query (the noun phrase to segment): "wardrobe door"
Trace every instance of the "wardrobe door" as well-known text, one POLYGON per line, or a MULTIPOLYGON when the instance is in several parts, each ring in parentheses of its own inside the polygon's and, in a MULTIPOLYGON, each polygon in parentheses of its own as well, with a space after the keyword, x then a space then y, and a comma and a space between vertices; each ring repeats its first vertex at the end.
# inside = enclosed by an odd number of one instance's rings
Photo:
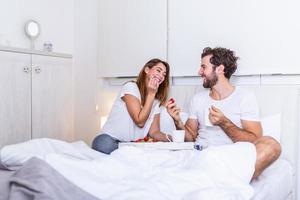
POLYGON ((99 61, 99 77, 125 77, 136 76, 147 61, 153 58, 167 59, 167 0, 99 0, 98 19, 99 30, 98 34, 99 38, 99 49, 98 53, 99 61))
POLYGON ((31 78, 30 55, 0 51, 0 148, 5 145, 15 143, 22 142, 31 139, 31 78))
POLYGON ((72 59, 68 58, 64 58, 45 56, 32 55, 32 89, 33 87, 32 96, 32 132, 33 138, 38 138, 45 137, 65 140, 70 141, 73 139, 73 101, 72 94, 73 96, 72 87, 72 59))

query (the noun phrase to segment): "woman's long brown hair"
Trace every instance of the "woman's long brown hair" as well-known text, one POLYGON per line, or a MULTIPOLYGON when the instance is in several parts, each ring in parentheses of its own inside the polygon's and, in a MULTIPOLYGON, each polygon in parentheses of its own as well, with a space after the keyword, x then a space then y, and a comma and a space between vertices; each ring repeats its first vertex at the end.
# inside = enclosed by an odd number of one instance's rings
POLYGON ((160 101, 160 105, 164 104, 166 102, 169 90, 169 71, 170 71, 168 63, 159 59, 155 58, 156 59, 152 59, 146 63, 140 72, 137 78, 137 80, 136 82, 140 92, 141 96, 141 105, 144 105, 145 101, 145 98, 147 94, 146 77, 145 68, 147 67, 150 69, 156 65, 160 63, 162 63, 166 68, 166 75, 164 81, 160 84, 157 92, 155 96, 156 99, 160 101))

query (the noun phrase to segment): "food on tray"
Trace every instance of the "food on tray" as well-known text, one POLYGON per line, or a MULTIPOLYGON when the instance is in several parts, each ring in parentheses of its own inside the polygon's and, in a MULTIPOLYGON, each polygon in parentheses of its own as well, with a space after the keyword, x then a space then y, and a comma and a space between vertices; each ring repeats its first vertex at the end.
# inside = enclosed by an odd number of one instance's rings
POLYGON ((158 141, 153 138, 149 137, 144 137, 146 138, 139 139, 132 142, 141 142, 139 143, 148 142, 156 142, 158 141))

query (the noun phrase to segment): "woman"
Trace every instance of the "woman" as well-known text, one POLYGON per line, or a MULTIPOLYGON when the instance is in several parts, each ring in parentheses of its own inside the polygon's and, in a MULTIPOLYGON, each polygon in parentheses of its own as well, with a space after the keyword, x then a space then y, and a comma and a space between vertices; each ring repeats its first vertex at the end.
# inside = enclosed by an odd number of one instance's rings
POLYGON ((115 101, 107 121, 103 127, 100 135, 95 138, 92 144, 92 148, 103 153, 109 154, 113 151, 118 148, 118 142, 127 142, 141 139, 148 135, 153 138, 160 141, 168 141, 165 134, 161 133, 159 127, 159 114, 160 110, 159 106, 165 103, 167 98, 169 87, 169 67, 168 63, 159 59, 152 59, 146 63, 140 72, 136 82, 128 82, 124 84, 116 100, 115 101))

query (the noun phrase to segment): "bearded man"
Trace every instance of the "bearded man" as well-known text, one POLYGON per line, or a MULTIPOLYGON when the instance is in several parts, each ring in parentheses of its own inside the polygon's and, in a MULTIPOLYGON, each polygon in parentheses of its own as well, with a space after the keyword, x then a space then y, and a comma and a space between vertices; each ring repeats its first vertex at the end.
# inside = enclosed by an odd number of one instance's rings
MULTIPOLYGON (((259 117, 259 110, 257 101, 254 94, 241 88, 232 85, 229 80, 232 75, 237 69, 237 62, 238 58, 232 50, 224 48, 210 48, 208 47, 203 50, 201 57, 201 65, 198 73, 203 81, 203 86, 206 90, 194 95, 191 101, 189 109, 189 117, 185 125, 182 121, 179 114, 180 109, 175 103, 169 102, 166 107, 168 112, 174 120, 177 129, 181 130, 185 130, 185 141, 194 141, 204 147, 228 145, 239 142, 242 145, 235 145, 238 146, 245 146, 244 150, 251 147, 256 157, 255 168, 252 178, 255 178, 260 175, 262 171, 278 158, 281 152, 280 144, 276 140, 271 137, 262 136, 262 129, 259 117)), ((240 147, 235 150, 240 151, 240 147)), ((235 162, 245 162, 241 160, 235 162)))

